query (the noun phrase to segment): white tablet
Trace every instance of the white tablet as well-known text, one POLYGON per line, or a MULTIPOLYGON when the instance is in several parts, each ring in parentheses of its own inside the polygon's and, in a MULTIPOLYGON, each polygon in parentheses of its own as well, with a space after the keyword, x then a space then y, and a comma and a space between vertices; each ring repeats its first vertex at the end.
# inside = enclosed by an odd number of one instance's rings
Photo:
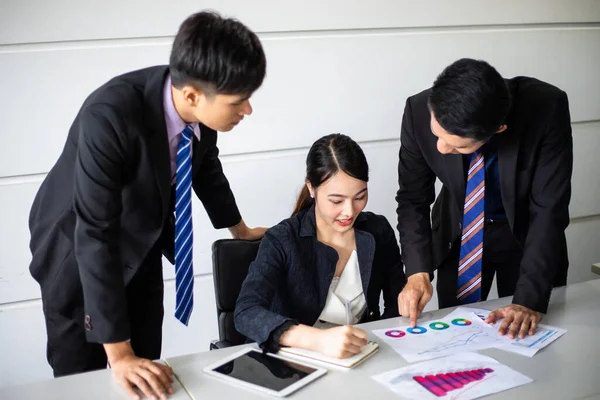
POLYGON ((234 385, 280 397, 286 396, 324 375, 328 371, 324 368, 312 366, 296 361, 292 361, 280 356, 269 353, 265 354, 259 350, 249 347, 226 358, 204 368, 204 372, 234 385))

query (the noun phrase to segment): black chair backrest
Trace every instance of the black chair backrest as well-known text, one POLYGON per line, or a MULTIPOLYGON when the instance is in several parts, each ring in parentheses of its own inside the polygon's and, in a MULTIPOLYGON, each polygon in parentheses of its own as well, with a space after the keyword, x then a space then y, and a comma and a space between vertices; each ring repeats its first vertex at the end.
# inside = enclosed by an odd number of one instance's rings
POLYGON ((212 246, 213 274, 217 312, 219 335, 220 341, 227 341, 234 345, 244 344, 247 338, 235 330, 233 318, 236 302, 240 292, 242 284, 246 277, 251 263, 255 260, 261 240, 252 241, 233 239, 222 239, 214 242, 212 246))

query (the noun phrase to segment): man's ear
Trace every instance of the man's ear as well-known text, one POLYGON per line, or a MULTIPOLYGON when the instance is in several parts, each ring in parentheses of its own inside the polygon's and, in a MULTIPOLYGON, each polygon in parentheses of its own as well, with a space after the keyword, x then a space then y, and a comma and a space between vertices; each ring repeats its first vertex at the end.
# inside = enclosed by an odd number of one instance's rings
POLYGON ((202 91, 197 89, 190 85, 186 85, 181 90, 184 101, 191 107, 196 107, 206 102, 206 94, 202 91))

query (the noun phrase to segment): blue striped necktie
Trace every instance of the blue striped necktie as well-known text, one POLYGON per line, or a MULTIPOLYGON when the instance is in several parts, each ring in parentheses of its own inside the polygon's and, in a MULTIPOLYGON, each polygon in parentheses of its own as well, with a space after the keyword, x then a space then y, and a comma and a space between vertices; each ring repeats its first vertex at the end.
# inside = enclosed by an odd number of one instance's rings
POLYGON ((193 252, 192 207, 191 201, 192 175, 191 149, 193 130, 188 124, 182 132, 178 147, 176 168, 175 211, 175 261, 176 283, 176 304, 175 317, 187 327, 193 307, 193 292, 194 282, 192 256, 193 252))
POLYGON ((457 298, 461 305, 481 301, 481 285, 484 225, 485 164, 483 155, 475 151, 470 162, 466 187, 463 222, 463 226, 459 259, 457 285, 457 298))

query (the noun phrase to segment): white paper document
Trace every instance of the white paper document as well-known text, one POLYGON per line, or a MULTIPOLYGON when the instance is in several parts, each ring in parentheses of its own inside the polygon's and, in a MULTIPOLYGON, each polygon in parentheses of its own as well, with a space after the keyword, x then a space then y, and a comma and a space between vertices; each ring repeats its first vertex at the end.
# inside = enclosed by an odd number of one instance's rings
POLYGON ((373 376, 375 380, 406 399, 416 400, 445 398, 455 400, 465 400, 474 399, 503 391, 532 382, 530 378, 508 367, 489 357, 474 353, 461 353, 434 360, 423 362, 373 376))
MULTIPOLYGON (((542 324, 538 324, 535 334, 532 336, 527 336, 523 339, 516 338, 508 343, 496 347, 499 349, 527 356, 532 357, 540 350, 547 346, 554 341, 567 332, 567 330, 542 324)), ((462 314, 466 312, 473 312, 482 320, 486 319, 490 312, 489 310, 466 307, 459 307, 447 317, 451 317, 453 313, 462 314)), ((489 325, 494 327, 497 330, 504 319, 500 319, 489 325)))
POLYGON ((477 315, 470 311, 460 312, 455 311, 443 318, 426 321, 419 321, 417 326, 413 328, 409 326, 401 326, 389 329, 374 330, 373 333, 390 346, 408 362, 421 361, 453 354, 495 347, 509 343, 510 339, 498 335, 496 328, 485 323, 477 315))

